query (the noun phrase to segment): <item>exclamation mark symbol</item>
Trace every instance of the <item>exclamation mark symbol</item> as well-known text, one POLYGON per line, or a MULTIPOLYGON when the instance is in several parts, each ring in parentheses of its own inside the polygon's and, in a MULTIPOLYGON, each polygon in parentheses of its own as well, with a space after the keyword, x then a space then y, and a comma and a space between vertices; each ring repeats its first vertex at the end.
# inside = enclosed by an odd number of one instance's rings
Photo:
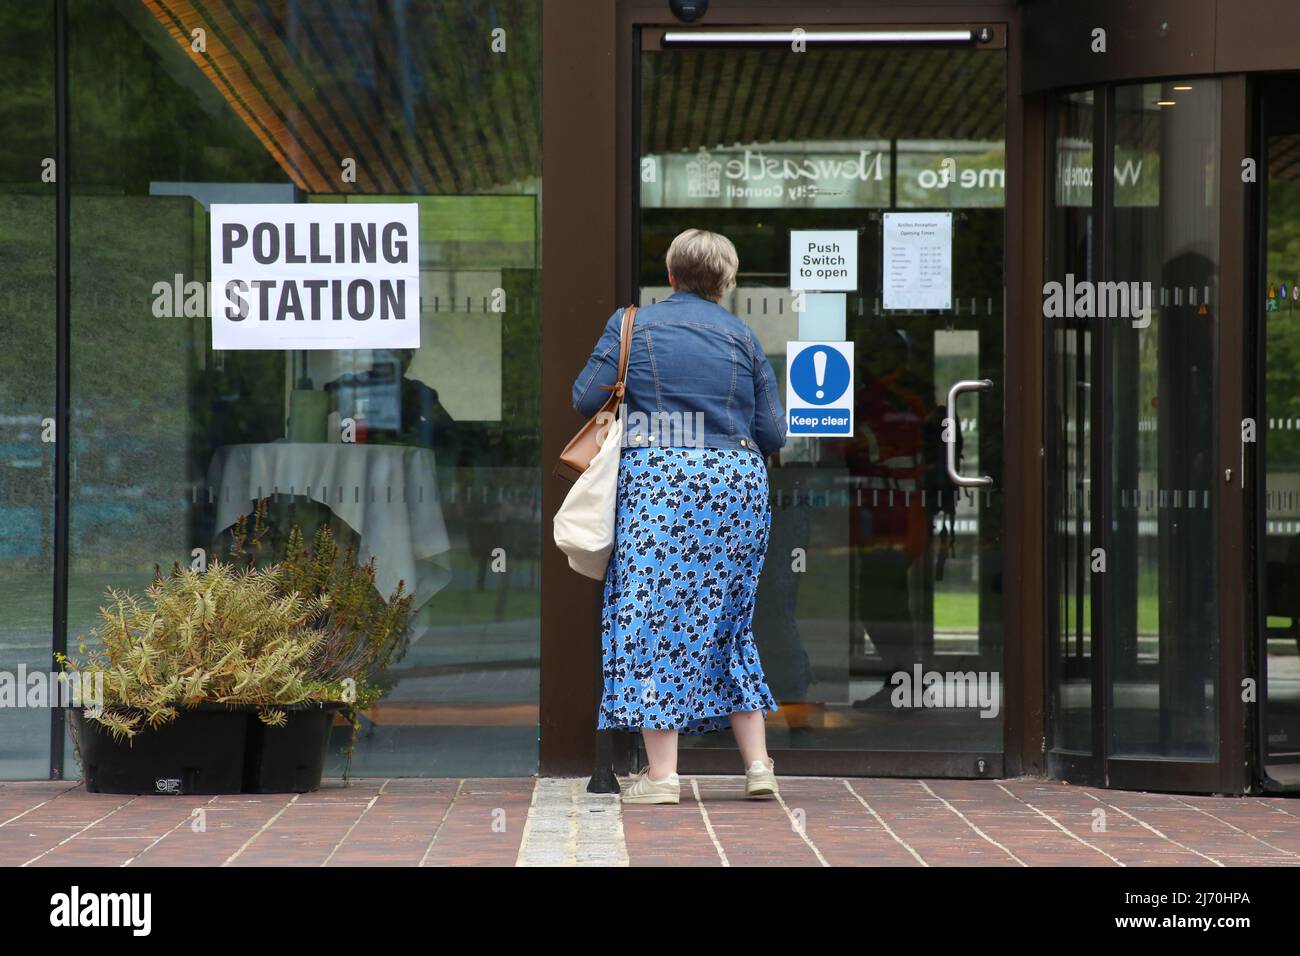
POLYGON ((827 360, 827 356, 825 351, 818 351, 813 354, 813 360, 815 379, 817 387, 816 396, 819 400, 824 397, 824 385, 827 360))

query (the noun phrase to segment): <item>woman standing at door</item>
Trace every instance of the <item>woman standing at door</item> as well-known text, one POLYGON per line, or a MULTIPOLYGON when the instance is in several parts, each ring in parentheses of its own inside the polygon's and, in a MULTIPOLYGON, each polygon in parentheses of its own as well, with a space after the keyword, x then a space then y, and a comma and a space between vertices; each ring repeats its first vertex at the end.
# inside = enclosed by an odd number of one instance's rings
MULTIPOLYGON (((772 369, 752 329, 718 303, 735 285, 739 257, 730 239, 694 228, 675 237, 665 258, 673 295, 636 313, 625 386, 626 437, 619 468, 615 547, 605 579, 602 630, 604 688, 597 727, 641 731, 650 764, 622 797, 626 803, 677 804, 680 790, 676 769, 678 734, 695 735, 732 727, 746 770, 746 795, 767 796, 777 793, 774 764, 766 752, 764 710, 776 710, 753 639, 752 617, 771 524, 765 458, 785 445, 785 421, 772 369)), ((616 380, 622 312, 613 314, 573 389, 573 405, 584 416, 594 415, 616 380)))

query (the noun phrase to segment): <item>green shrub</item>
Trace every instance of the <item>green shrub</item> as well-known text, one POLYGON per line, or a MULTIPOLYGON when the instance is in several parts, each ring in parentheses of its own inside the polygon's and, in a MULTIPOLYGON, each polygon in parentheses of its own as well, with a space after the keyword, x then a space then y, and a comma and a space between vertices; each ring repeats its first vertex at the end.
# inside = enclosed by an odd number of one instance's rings
MULTIPOLYGON (((324 635, 312 656, 311 675, 318 680, 343 684, 343 698, 357 711, 373 705, 385 691, 377 680, 405 639, 412 612, 413 595, 408 594, 402 581, 386 600, 376 586, 374 557, 361 565, 352 546, 341 550, 330 527, 321 524, 308 547, 300 526, 294 525, 288 534, 283 556, 276 565, 284 574, 281 586, 286 593, 296 593, 327 599, 310 623, 324 635)), ((275 558, 265 546, 267 502, 263 499, 254 511, 251 524, 242 516, 232 530, 231 560, 244 567, 255 567, 275 558)))
POLYGON ((104 700, 86 716, 99 721, 118 739, 136 736, 145 724, 155 728, 176 718, 179 708, 204 703, 257 706, 261 719, 274 727, 286 722, 284 707, 306 701, 339 700, 339 687, 316 677, 311 666, 326 635, 314 624, 328 606, 328 597, 285 590, 286 573, 277 567, 241 569, 216 561, 203 572, 177 568, 168 576, 154 579, 141 600, 129 593, 109 589, 110 604, 100 609, 101 624, 91 631, 101 646, 88 651, 84 635, 80 642, 81 658, 63 657, 64 668, 85 675, 102 675, 104 700))

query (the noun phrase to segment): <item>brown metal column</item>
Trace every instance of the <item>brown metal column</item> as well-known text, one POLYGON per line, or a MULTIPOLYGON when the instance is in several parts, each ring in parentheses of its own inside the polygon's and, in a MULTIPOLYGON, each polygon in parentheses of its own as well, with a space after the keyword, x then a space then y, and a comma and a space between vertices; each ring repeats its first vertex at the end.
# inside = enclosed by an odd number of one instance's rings
POLYGON ((1006 189, 1006 248, 1007 304, 1005 334, 1006 395, 1004 434, 1006 520, 1003 550, 1006 641, 1004 652, 1006 714, 1005 743, 1006 774, 1042 775, 1046 769, 1042 747, 1045 731, 1045 671, 1043 455, 1044 355, 1042 307, 1045 171, 1042 97, 1022 96, 1022 38, 1018 17, 1009 25, 1007 102, 1008 108, 1006 189))
POLYGON ((546 775, 583 775, 591 773, 598 687, 600 584, 573 573, 551 539, 551 521, 570 485, 551 475, 551 466, 581 422, 570 406, 570 388, 609 315, 616 309, 616 162, 615 3, 549 0, 542 5, 543 161, 542 269, 542 471, 540 769, 546 775))

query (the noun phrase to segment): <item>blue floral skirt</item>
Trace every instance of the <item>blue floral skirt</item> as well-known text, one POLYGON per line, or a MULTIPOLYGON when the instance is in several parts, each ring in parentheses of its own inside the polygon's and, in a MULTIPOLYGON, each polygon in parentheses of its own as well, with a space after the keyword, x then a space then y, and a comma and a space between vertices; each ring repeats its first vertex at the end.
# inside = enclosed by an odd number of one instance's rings
POLYGON ((695 735, 726 728, 732 712, 778 709, 763 672, 752 631, 755 596, 769 538, 770 518, 766 465, 758 455, 745 450, 702 448, 623 449, 619 470, 615 545, 605 580, 602 631, 604 689, 598 720, 598 729, 660 729, 695 735))

